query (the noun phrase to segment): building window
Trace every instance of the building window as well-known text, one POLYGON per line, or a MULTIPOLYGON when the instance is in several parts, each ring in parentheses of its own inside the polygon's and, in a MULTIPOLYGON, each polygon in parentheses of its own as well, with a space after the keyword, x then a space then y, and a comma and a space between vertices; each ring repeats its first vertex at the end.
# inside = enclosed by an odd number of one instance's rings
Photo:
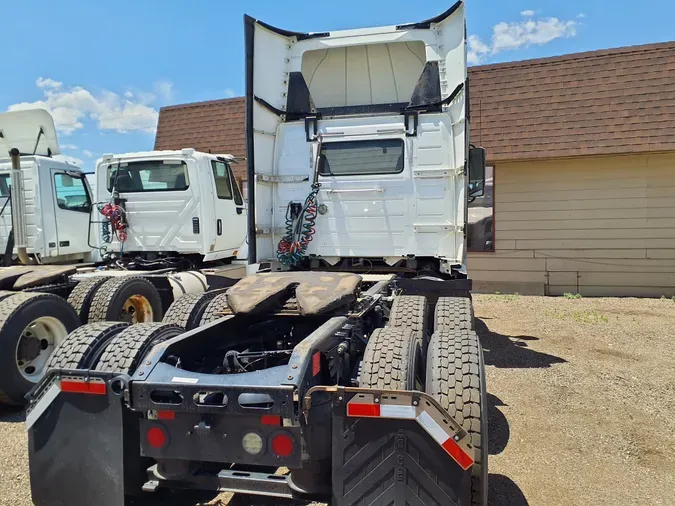
POLYGON ((83 179, 80 177, 74 177, 65 173, 57 173, 54 175, 55 185, 55 189, 58 207, 65 210, 84 212, 89 213, 91 206, 91 201, 83 179))
POLYGON ((494 167, 487 166, 485 176, 485 191, 483 197, 478 197, 468 204, 468 250, 475 252, 494 251, 494 167))

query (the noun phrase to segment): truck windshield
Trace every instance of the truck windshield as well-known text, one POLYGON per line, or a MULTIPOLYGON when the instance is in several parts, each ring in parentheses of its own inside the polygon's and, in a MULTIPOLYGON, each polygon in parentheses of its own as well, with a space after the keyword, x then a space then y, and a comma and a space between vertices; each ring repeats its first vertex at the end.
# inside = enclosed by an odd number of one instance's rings
POLYGON ((119 192, 131 193, 136 192, 171 191, 183 191, 189 188, 189 180, 186 162, 181 161, 165 160, 156 161, 148 161, 128 162, 119 164, 119 175, 117 174, 118 164, 110 164, 107 169, 107 187, 110 192, 115 185, 119 192))
POLYGON ((368 175, 393 174, 402 172, 404 167, 404 142, 400 139, 378 139, 374 140, 368 140, 337 142, 327 142, 322 144, 321 153, 323 160, 320 166, 320 175, 325 176, 368 175))

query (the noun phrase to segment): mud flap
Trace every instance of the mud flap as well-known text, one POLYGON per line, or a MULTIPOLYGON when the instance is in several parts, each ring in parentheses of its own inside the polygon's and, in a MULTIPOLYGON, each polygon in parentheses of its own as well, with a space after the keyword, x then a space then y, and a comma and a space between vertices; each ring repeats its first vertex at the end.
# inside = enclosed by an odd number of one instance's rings
POLYGON ((464 506, 470 504, 471 479, 471 467, 473 463, 473 449, 468 443, 468 434, 429 397, 419 392, 377 392, 366 389, 339 388, 333 394, 333 437, 332 470, 333 504, 339 506, 381 505, 386 506, 464 506))
POLYGON ((140 491, 142 475, 138 433, 139 424, 137 415, 125 408, 121 392, 128 378, 90 371, 51 371, 32 393, 26 420, 29 446, 29 464, 32 498, 35 506, 90 506, 96 504, 111 506, 124 506, 127 495, 136 490, 140 491))

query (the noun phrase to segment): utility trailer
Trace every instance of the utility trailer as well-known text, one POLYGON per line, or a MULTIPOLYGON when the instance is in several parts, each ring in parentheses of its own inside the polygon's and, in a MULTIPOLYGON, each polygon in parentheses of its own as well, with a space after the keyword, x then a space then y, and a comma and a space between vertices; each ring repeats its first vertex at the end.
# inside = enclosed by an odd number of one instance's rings
POLYGON ((232 263, 245 241, 246 220, 244 203, 230 165, 237 162, 232 156, 203 154, 191 149, 108 155, 97 162, 98 196, 92 192, 85 174, 77 166, 53 158, 60 153, 53 119, 45 109, 0 113, 0 149, 10 156, 0 161, 0 287, 0 404, 24 404, 24 396, 51 365, 50 356, 72 330, 87 322, 124 320, 130 323, 160 321, 170 305, 184 294, 211 290, 212 296, 245 275, 245 266, 232 263))
POLYGON ((101 504, 124 505, 140 495, 178 489, 242 492, 277 497, 326 500, 333 505, 487 505, 487 408, 483 354, 475 331, 469 279, 465 269, 467 200, 481 194, 484 185, 485 151, 469 146, 464 4, 460 2, 432 20, 391 27, 309 34, 284 31, 246 16, 247 78, 247 153, 249 189, 249 263, 259 270, 211 300, 199 324, 190 330, 170 324, 140 324, 129 328, 112 322, 82 326, 55 352, 61 363, 33 390, 27 416, 32 496, 36 506, 101 504))

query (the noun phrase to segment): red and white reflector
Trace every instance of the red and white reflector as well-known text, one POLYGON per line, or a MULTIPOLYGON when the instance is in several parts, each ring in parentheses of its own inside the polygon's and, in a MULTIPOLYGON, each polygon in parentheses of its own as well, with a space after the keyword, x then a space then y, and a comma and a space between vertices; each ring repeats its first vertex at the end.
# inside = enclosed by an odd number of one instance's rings
POLYGON ((417 421, 434 440, 443 447, 446 452, 458 463, 463 470, 467 470, 472 466, 474 462, 473 458, 464 451, 456 442, 453 435, 449 433, 434 420, 426 411, 422 411, 416 418, 417 421))
MULTIPOLYGON (((376 403, 360 402, 348 401, 346 412, 348 417, 375 418, 400 419, 415 420, 450 456, 466 472, 474 463, 473 457, 454 439, 455 435, 450 427, 444 427, 436 421, 422 405, 427 403, 421 403, 417 406, 412 405, 392 404, 384 402, 376 403)), ((382 400, 387 399, 383 396, 382 400)))
POLYGON ((87 380, 83 379, 69 379, 63 378, 60 383, 60 391, 66 393, 74 393, 94 395, 106 395, 107 391, 106 383, 102 380, 92 379, 87 380))
POLYGON ((415 419, 417 415, 417 409, 413 406, 391 405, 383 404, 349 403, 347 406, 347 416, 354 417, 375 417, 382 418, 405 419, 415 419))

